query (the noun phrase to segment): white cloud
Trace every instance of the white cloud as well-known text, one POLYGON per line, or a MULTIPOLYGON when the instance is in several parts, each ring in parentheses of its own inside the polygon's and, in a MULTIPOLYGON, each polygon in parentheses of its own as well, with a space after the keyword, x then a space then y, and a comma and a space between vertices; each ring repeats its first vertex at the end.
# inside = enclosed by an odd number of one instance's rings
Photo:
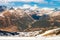
POLYGON ((30 2, 32 1, 35 2, 45 3, 47 1, 43 0, 0 0, 0 2, 8 2, 15 1, 19 1, 30 2))
POLYGON ((22 5, 24 6, 19 6, 19 8, 25 9, 29 9, 27 8, 34 10, 39 7, 35 4, 36 5, 32 6, 27 4, 22 5))
POLYGON ((33 2, 31 1, 35 2, 44 3, 48 3, 44 0, 0 0, 0 5, 6 5, 10 6, 8 5, 12 6, 16 4, 12 3, 14 4, 10 4, 10 2, 14 1, 13 2, 15 1, 18 2, 22 2, 20 1, 25 2, 33 2))
POLYGON ((26 4, 22 6, 24 7, 22 8, 30 8, 31 6, 26 4))
POLYGON ((28 2, 32 1, 39 2, 43 2, 45 0, 4 0, 7 1, 23 1, 28 2))
POLYGON ((0 5, 8 5, 9 4, 7 0, 0 0, 0 5))

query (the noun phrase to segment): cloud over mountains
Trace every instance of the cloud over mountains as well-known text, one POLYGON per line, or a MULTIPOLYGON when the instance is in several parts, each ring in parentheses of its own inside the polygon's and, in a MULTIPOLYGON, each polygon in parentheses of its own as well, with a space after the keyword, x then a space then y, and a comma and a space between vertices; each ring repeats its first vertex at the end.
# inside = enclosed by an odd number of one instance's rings
POLYGON ((60 7, 60 0, 0 0, 0 5, 4 5, 11 6, 20 6, 25 4, 32 5, 38 5, 40 7, 54 7, 52 8, 56 7, 60 7))

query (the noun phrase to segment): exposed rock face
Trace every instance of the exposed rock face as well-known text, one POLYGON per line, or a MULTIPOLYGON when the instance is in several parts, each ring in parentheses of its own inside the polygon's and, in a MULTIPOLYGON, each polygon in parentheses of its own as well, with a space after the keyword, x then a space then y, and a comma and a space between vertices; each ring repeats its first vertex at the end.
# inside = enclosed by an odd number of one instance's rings
POLYGON ((54 11, 50 14, 49 15, 50 17, 54 17, 60 15, 60 11, 54 11))
POLYGON ((26 28, 29 28, 29 25, 31 25, 32 22, 35 20, 31 16, 26 13, 22 11, 22 12, 20 12, 20 10, 8 10, 8 11, 5 11, 1 13, 1 15, 0 15, 0 29, 5 30, 5 31, 13 31, 14 32, 14 31, 24 31, 26 28), (20 14, 23 14, 23 15, 20 15, 20 14), (21 13, 19 14, 19 13, 21 13), (9 29, 9 28, 11 28, 9 29), (23 13, 22 13, 23 12, 23 13), (22 16, 22 17, 21 16, 22 16), (6 27, 6 28, 5 27, 6 27))
MULTIPOLYGON (((25 12, 24 10, 21 9, 16 9, 16 10, 12 9, 11 10, 7 10, 3 12, 0 14, 0 29, 8 31, 7 30, 9 31, 8 29, 10 28, 10 31, 14 31, 13 28, 15 28, 15 31, 25 31, 26 30, 26 31, 29 30, 30 28, 47 28, 47 27, 50 27, 48 29, 50 28, 51 29, 54 28, 54 27, 57 28, 57 27, 60 27, 60 12, 58 11, 57 12, 52 12, 51 14, 48 15, 42 15, 42 16, 39 16, 39 18, 38 18, 39 20, 37 20, 35 21, 35 19, 33 19, 33 17, 30 14, 32 14, 33 15, 32 12, 25 12), (27 13, 30 13, 30 14, 27 13), (56 14, 54 15, 54 14, 56 14), (6 27, 6 28, 5 28, 6 27), (52 27, 52 28, 51 28, 52 27)), ((31 30, 32 31, 32 29, 31 30)), ((50 12, 50 11, 49 11, 50 12)), ((39 29, 38 29, 39 30, 39 29)), ((35 30, 34 31, 35 31, 35 30)))
POLYGON ((0 27, 0 30, 4 31, 13 32, 19 32, 20 30, 19 31, 17 26, 9 25, 11 26, 4 27, 0 27))

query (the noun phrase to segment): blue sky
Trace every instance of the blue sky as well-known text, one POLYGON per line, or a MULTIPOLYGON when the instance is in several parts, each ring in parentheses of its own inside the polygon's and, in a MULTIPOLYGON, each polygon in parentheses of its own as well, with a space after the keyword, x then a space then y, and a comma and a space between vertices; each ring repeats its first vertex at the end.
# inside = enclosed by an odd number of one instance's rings
POLYGON ((39 7, 50 7, 57 8, 55 7, 59 8, 60 6, 60 0, 12 0, 14 1, 10 0, 6 0, 2 1, 2 0, 0 1, 0 5, 4 5, 11 6, 16 6, 14 7, 22 6, 26 4, 32 6, 37 5, 39 7))

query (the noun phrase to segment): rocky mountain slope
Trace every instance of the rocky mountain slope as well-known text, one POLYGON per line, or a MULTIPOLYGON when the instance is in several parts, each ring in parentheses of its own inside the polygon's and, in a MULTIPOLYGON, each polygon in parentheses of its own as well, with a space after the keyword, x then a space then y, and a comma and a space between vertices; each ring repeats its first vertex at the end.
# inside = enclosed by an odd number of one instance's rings
POLYGON ((12 32, 17 32, 18 31, 19 32, 20 31, 21 32, 21 31, 36 31, 36 30, 43 30, 44 31, 55 28, 60 27, 60 20, 59 17, 60 17, 60 11, 49 10, 48 12, 45 12, 46 10, 44 11, 44 9, 43 9, 43 13, 41 13, 41 10, 39 11, 38 10, 29 10, 27 9, 27 10, 24 10, 24 9, 17 8, 17 9, 9 9, 9 10, 6 10, 0 13, 0 30, 9 31, 11 32, 12 31, 12 32), (35 19, 34 17, 36 17, 36 18, 38 17, 38 20, 35 19), (47 13, 49 13, 48 15, 47 13), (42 14, 41 16, 40 14, 42 14), (48 27, 50 27, 48 28, 48 27), (38 28, 40 28, 38 29, 38 28), (28 11, 27 10, 28 10, 28 11), (36 14, 36 15, 35 14, 36 14), (39 15, 38 15, 39 14, 39 15), (35 15, 35 16, 34 15, 35 15), (34 16, 34 17, 33 16, 34 16), (36 29, 37 28, 37 29, 36 29), (33 29, 34 29, 34 30, 33 29), (36 29, 36 30, 35 30, 36 29))

